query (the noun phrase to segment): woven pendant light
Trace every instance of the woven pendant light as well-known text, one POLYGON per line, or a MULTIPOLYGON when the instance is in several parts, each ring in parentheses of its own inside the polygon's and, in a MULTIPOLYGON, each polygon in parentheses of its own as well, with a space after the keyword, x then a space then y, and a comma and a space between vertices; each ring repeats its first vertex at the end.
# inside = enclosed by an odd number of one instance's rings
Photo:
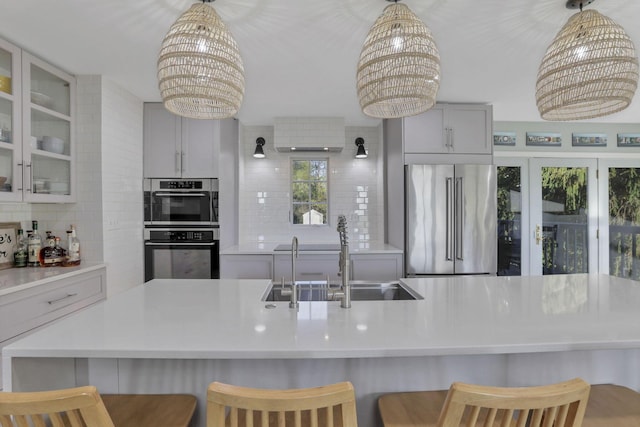
POLYGON ((556 36, 554 40, 548 48, 540 66, 536 86, 536 101, 541 117, 546 120, 562 121, 586 119, 604 116, 620 111, 629 106, 636 90, 638 79, 638 59, 632 42, 621 26, 594 10, 581 11, 572 16, 556 36))
POLYGON ((158 72, 159 88, 165 107, 170 111, 181 116, 199 119, 221 119, 234 116, 240 108, 244 93, 244 68, 236 42, 220 18, 211 6, 204 2, 194 4, 171 26, 162 43, 158 61, 158 72))
POLYGON ((357 71, 357 93, 363 113, 374 118, 393 118, 417 115, 429 109, 435 104, 440 80, 440 57, 431 32, 417 16, 404 4, 394 3, 387 6, 371 28, 365 40, 360 56, 357 71))

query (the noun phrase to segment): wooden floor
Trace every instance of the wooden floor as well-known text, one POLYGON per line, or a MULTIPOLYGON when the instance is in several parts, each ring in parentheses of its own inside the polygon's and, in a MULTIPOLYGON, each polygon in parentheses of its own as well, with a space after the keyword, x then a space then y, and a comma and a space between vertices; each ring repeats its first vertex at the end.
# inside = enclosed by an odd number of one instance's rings
POLYGON ((115 427, 188 427, 196 407, 196 396, 185 394, 117 394, 113 395, 105 394, 102 399, 110 415, 115 427))
MULTIPOLYGON (((621 386, 607 384, 605 385, 592 385, 588 405, 582 427, 640 427, 640 393, 621 386)), ((392 393, 380 397, 378 404, 384 427, 427 427, 436 426, 438 415, 447 395, 447 390, 441 391, 392 393)))

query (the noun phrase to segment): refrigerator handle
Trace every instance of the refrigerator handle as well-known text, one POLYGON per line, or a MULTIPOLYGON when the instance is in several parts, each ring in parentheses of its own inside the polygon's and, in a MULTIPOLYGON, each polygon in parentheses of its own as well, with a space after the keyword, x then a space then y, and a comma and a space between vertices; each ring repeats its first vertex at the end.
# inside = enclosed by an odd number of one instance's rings
POLYGON ((446 180, 446 261, 453 261, 453 221, 454 209, 453 186, 453 177, 447 177, 446 180))
POLYGON ((463 199, 464 195, 463 190, 463 178, 461 177, 456 178, 455 195, 456 204, 455 208, 456 228, 455 234, 456 242, 456 260, 463 260, 464 249, 463 247, 464 225, 464 218, 463 199))

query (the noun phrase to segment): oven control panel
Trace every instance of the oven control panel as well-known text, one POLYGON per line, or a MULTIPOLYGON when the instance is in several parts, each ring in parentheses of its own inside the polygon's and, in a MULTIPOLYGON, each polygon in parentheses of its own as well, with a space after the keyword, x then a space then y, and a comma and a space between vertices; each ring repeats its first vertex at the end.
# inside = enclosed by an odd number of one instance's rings
POLYGON ((219 240, 219 229, 159 229, 145 229, 145 240, 155 242, 211 242, 215 240, 219 240))

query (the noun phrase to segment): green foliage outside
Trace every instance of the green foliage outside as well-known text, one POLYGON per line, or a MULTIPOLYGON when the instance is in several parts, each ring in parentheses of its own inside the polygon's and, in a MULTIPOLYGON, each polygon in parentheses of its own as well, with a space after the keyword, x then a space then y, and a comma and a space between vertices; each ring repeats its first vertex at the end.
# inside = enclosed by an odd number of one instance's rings
POLYGON ((293 224, 327 224, 328 218, 328 160, 292 160, 291 166, 292 200, 293 224), (306 219, 304 214, 309 214, 306 219))
POLYGON ((610 274, 640 280, 640 168, 610 168, 608 173, 609 179, 609 256, 610 274))

